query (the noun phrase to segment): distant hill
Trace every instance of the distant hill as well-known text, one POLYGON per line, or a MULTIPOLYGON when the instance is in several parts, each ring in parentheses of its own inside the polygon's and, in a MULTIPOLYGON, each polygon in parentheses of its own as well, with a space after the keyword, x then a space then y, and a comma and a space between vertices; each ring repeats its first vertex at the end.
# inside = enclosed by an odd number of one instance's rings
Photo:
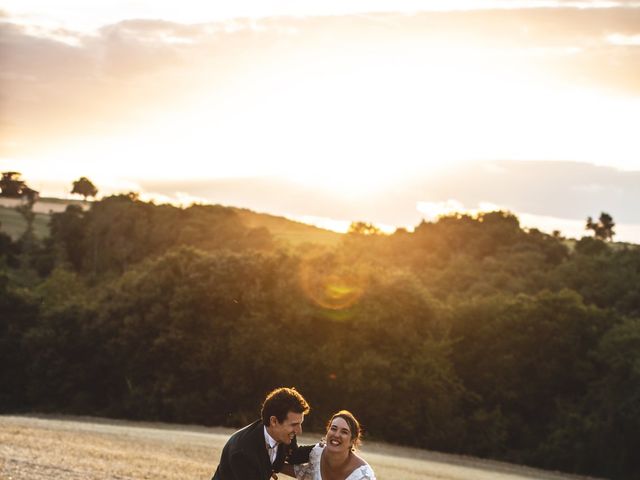
MULTIPOLYGON (((253 228, 265 227, 271 233, 275 240, 295 245, 306 243, 312 243, 324 245, 333 245, 340 241, 342 234, 285 218, 268 214, 255 212, 244 208, 226 207, 236 212, 246 226, 253 228)), ((50 214, 54 212, 62 212, 71 204, 88 207, 91 202, 84 202, 80 200, 43 197, 33 206, 36 213, 35 226, 35 233, 38 238, 42 238, 48 235, 48 225, 50 214)), ((14 208, 21 200, 0 198, 0 230, 10 235, 14 240, 20 237, 26 228, 26 222, 14 208)))
POLYGON ((281 240, 294 245, 305 243, 312 243, 326 245, 333 245, 340 241, 342 234, 329 230, 324 229, 311 225, 295 221, 282 217, 263 213, 259 213, 246 209, 231 207, 238 214, 245 225, 252 228, 264 227, 268 229, 276 240, 281 240))

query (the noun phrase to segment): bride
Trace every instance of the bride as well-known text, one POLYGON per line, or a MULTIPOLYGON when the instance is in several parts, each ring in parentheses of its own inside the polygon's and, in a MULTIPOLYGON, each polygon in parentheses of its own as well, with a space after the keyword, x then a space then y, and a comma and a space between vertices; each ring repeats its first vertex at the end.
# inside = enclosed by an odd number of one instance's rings
POLYGON ((361 442, 361 430, 360 425, 356 418, 348 410, 341 410, 332 416, 328 423, 325 441, 314 446, 309 455, 309 463, 302 465, 285 465, 282 472, 290 476, 294 476, 299 480, 375 480, 375 475, 371 467, 354 452, 361 442))

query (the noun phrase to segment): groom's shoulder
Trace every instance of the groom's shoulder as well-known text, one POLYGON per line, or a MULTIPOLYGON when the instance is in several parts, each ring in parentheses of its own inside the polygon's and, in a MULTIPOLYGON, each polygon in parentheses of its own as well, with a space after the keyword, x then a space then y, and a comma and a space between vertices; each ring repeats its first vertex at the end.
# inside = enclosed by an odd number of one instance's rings
POLYGON ((246 442, 253 438, 258 436, 258 433, 262 434, 263 426, 261 420, 258 420, 244 427, 232 434, 230 438, 228 443, 235 444, 241 444, 246 442))

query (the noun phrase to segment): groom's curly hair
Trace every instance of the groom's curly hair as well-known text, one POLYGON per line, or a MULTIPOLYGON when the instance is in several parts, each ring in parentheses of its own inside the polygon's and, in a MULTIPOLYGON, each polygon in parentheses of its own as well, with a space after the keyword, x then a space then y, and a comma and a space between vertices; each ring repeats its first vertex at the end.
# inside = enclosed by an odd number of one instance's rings
POLYGON ((310 411, 310 407, 302 395, 294 388, 280 387, 270 392, 266 397, 262 405, 261 412, 262 425, 269 426, 271 416, 275 416, 280 424, 287 418, 289 412, 306 414, 310 411))

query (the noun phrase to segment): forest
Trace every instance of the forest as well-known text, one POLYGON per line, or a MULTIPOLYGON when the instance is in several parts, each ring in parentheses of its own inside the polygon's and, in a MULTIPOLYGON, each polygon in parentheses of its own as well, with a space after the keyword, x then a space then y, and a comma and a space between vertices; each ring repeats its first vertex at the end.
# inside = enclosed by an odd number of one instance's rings
POLYGON ((0 231, 0 412, 52 412, 211 425, 239 426, 256 418, 263 393, 278 385, 296 386, 313 406, 304 427, 320 432, 329 413, 347 407, 361 419, 369 439, 616 479, 636 477, 640 471, 640 457, 635 449, 640 443, 640 248, 592 236, 571 240, 521 227, 517 216, 503 210, 471 215, 453 214, 387 235, 368 224, 357 223, 333 245, 309 242, 294 244, 278 240, 268 229, 248 227, 234 210, 218 205, 194 205, 184 208, 141 201, 135 194, 122 194, 72 206, 50 216, 49 235, 40 239, 28 230, 17 240, 0 231))

